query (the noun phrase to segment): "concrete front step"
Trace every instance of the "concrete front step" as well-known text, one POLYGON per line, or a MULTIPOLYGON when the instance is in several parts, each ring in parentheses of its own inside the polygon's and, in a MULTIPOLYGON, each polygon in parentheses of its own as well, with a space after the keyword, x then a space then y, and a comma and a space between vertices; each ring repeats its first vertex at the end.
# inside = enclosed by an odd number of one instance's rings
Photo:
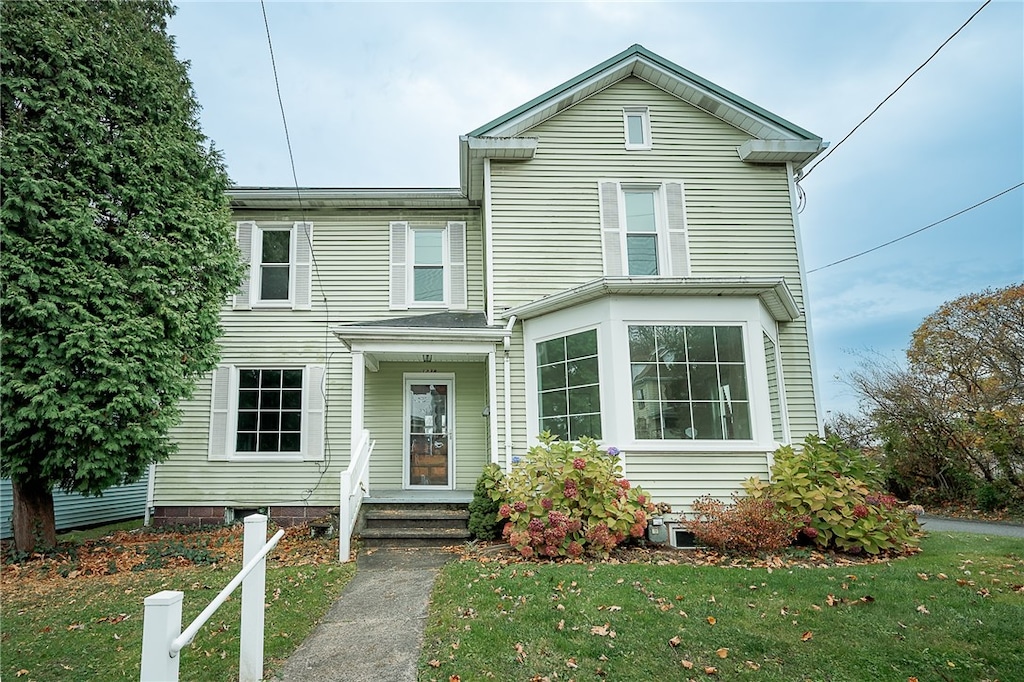
POLYGON ((366 528, 372 528, 376 529, 413 527, 430 528, 467 528, 469 513, 466 509, 375 509, 371 508, 366 511, 363 517, 366 528))
POLYGON ((408 527, 386 528, 369 527, 362 530, 360 536, 365 546, 390 546, 394 545, 411 546, 427 546, 452 544, 467 540, 472 536, 467 528, 436 528, 408 527))

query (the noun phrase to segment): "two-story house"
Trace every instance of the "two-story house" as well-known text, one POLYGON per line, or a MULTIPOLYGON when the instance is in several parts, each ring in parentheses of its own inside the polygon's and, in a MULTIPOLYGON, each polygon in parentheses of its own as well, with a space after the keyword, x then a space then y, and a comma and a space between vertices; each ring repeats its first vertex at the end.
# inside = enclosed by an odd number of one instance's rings
POLYGON ((154 470, 151 503, 158 523, 220 522, 237 510, 264 508, 281 524, 312 518, 339 504, 339 480, 367 499, 467 501, 485 463, 512 464, 546 429, 568 440, 587 435, 619 448, 626 475, 681 512, 700 495, 727 497, 750 475, 767 476, 773 450, 819 429, 796 209, 798 172, 825 147, 820 138, 636 45, 459 139, 461 187, 448 190, 237 188, 231 191, 240 248, 250 265, 248 280, 223 312, 223 364, 198 387, 175 434, 181 450, 154 470), (368 476, 349 468, 355 457, 368 458, 368 476))

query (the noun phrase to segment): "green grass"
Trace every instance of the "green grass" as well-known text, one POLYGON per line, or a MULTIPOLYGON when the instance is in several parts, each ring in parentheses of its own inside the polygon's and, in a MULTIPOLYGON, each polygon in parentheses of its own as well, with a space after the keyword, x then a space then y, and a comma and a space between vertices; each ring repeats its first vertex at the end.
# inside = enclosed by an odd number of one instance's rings
MULTIPOLYGON (((21 682, 56 680, 138 680, 139 673, 145 596, 167 589, 184 591, 182 628, 186 627, 241 568, 238 562, 223 565, 124 572, 98 577, 5 580, 2 598, 3 616, 0 639, 3 655, 0 677, 21 682)), ((273 559, 268 563, 264 666, 271 677, 323 616, 354 573, 354 564, 325 563, 296 566, 275 566, 273 559)), ((236 680, 238 673, 240 587, 218 611, 181 655, 180 680, 236 680)))
POLYGON ((83 529, 79 529, 57 534, 57 539, 58 543, 79 543, 88 540, 92 540, 104 537, 116 531, 121 530, 129 531, 139 529, 143 527, 143 519, 140 518, 91 528, 83 529))
POLYGON ((437 581, 419 670, 419 680, 532 680, 674 680, 678 679, 859 681, 890 680, 1012 680, 1024 672, 1024 543, 1019 539, 943 533, 925 539, 922 554, 886 563, 826 568, 731 568, 685 565, 617 564, 509 564, 466 561, 445 566, 437 581), (704 667, 716 668, 710 678, 704 667))

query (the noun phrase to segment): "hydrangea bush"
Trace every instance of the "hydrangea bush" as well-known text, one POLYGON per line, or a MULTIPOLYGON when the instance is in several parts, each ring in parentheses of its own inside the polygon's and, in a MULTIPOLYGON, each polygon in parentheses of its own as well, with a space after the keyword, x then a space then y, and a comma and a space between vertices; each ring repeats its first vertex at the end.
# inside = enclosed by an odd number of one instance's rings
POLYGON ((585 554, 604 556, 627 538, 641 538, 645 532, 649 516, 655 509, 649 494, 629 482, 622 474, 617 448, 600 449, 596 441, 585 437, 578 442, 561 441, 545 431, 540 437, 540 444, 530 449, 491 490, 492 498, 500 503, 498 517, 506 521, 502 530, 504 539, 525 557, 579 557, 585 554))
POLYGON ((801 534, 822 548, 833 548, 856 554, 862 552, 877 554, 884 550, 905 551, 918 545, 918 525, 915 515, 907 511, 894 497, 879 491, 881 476, 877 466, 862 453, 844 446, 841 440, 833 436, 824 440, 812 434, 805 439, 803 448, 798 451, 787 445, 776 451, 771 484, 754 477, 745 482, 744 487, 751 498, 774 500, 791 518, 799 521, 801 534))

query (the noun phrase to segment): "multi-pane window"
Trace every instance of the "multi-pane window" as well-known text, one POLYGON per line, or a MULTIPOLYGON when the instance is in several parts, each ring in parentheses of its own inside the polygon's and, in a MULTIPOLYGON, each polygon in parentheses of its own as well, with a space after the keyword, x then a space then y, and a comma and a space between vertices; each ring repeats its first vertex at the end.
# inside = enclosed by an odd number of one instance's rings
POLYGON ((549 431, 565 440, 578 440, 582 435, 598 439, 602 438, 600 399, 599 368, 596 330, 589 330, 567 336, 548 340, 538 344, 536 349, 537 355, 540 431, 549 431))
POLYGON ((744 354, 742 328, 737 326, 629 326, 629 339, 635 435, 637 439, 664 439, 749 440, 752 436, 744 354))
POLYGON ((292 236, 292 230, 288 229, 272 230, 260 230, 260 266, 259 301, 287 301, 291 298, 289 293, 292 256, 291 252, 292 236))
POLYGON ((625 190, 624 195, 628 276, 650 276, 659 274, 658 259, 658 227, 656 211, 656 190, 625 190))
POLYGON ((256 369, 246 368, 239 370, 236 445, 236 452, 281 453, 297 453, 301 451, 303 369, 256 369))
POLYGON ((628 107, 623 110, 625 133, 625 149, 630 150, 651 149, 651 142, 649 116, 647 107, 628 107))
POLYGON ((434 229, 414 228, 410 231, 413 238, 413 300, 420 303, 429 302, 441 302, 445 301, 444 280, 444 239, 445 233, 443 229, 434 229))

